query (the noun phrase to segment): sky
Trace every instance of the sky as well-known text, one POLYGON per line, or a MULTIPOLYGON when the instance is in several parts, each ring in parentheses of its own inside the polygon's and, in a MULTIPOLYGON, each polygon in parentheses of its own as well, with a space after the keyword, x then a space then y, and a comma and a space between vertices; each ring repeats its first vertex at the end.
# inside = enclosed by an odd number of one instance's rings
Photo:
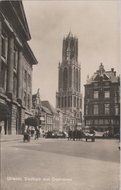
POLYGON ((29 42, 30 47, 31 47, 34 54, 38 61, 38 65, 33 66, 32 91, 33 94, 36 93, 38 88, 40 89, 40 94, 41 100, 48 100, 54 107, 56 104, 56 93, 58 90, 58 63, 62 61, 62 46, 63 38, 71 31, 72 34, 77 37, 79 42, 78 49, 78 60, 81 67, 81 90, 84 97, 84 84, 86 84, 87 75, 92 76, 94 72, 98 69, 101 62, 103 63, 105 70, 111 70, 113 67, 119 75, 120 51, 120 18, 119 1, 113 0, 115 1, 105 0, 101 1, 97 0, 93 1, 92 0, 84 1, 61 1, 57 0, 53 1, 35 1, 23 0, 23 3, 28 24, 30 32, 32 38, 29 42))

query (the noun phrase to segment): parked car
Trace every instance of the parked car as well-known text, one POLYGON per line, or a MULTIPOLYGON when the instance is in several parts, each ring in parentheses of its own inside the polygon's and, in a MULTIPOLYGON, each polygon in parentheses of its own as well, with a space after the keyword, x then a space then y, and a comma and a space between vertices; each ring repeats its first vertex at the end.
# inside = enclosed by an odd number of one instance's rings
POLYGON ((114 138, 119 139, 120 139, 120 133, 116 133, 115 135, 114 133, 114 138))
POLYGON ((57 138, 65 138, 66 136, 67 135, 63 132, 59 132, 61 131, 57 132, 57 138))
POLYGON ((57 133, 52 131, 49 131, 45 133, 45 138, 57 138, 57 133))
POLYGON ((95 132, 93 130, 89 130, 85 129, 87 130, 83 130, 82 134, 83 138, 85 138, 87 142, 89 138, 93 143, 95 140, 95 132))

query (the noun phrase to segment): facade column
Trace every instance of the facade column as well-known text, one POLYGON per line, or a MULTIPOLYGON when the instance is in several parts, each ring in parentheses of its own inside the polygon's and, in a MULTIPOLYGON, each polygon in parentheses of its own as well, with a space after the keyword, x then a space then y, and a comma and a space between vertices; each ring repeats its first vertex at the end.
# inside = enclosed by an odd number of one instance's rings
MULTIPOLYGON (((1 58, 2 44, 2 37, 1 39, 2 33, 2 20, 0 16, 0 75, 1 75, 1 67, 2 61, 1 63, 1 58)), ((2 88, 1 86, 2 80, 1 82, 2 78, 1 79, 2 76, 0 76, 0 88, 0 92, 2 92, 2 88)))
POLYGON ((23 74, 22 70, 23 72, 22 58, 22 52, 20 49, 19 53, 19 57, 18 66, 18 101, 21 105, 22 101, 22 84, 23 74))
POLYGON ((2 25, 1 16, 0 18, 0 72, 1 70, 1 57, 2 45, 2 37, 1 39, 2 33, 2 25))
POLYGON ((13 94, 13 74, 14 60, 14 38, 12 36, 9 38, 8 45, 8 74, 7 89, 7 93, 9 98, 12 98, 13 94))

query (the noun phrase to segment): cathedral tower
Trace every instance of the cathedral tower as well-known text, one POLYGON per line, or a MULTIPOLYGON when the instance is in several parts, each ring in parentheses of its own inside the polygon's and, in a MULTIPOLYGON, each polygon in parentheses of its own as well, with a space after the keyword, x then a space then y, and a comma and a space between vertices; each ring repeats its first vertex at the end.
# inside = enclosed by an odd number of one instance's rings
POLYGON ((79 122, 81 122, 81 118, 82 112, 81 114, 82 101, 80 89, 81 89, 80 78, 81 80, 81 69, 79 64, 78 63, 78 40, 77 38, 73 36, 71 32, 70 31, 66 38, 63 39, 62 57, 62 61, 63 62, 59 63, 58 84, 58 91, 56 94, 56 107, 59 108, 65 112, 63 113, 71 113, 74 118, 74 123, 76 124, 79 122))

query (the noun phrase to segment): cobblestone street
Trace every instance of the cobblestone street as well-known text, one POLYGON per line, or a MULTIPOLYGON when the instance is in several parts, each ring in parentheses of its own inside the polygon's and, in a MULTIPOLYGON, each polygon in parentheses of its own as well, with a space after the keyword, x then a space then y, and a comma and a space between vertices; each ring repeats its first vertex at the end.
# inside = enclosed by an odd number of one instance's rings
POLYGON ((44 139, 42 138, 36 141, 31 139, 30 143, 25 143, 21 140, 5 142, 1 142, 1 190, 52 190, 103 190, 119 190, 119 160, 118 140, 107 140, 97 139, 96 142, 74 141, 69 141, 66 139, 44 139))

